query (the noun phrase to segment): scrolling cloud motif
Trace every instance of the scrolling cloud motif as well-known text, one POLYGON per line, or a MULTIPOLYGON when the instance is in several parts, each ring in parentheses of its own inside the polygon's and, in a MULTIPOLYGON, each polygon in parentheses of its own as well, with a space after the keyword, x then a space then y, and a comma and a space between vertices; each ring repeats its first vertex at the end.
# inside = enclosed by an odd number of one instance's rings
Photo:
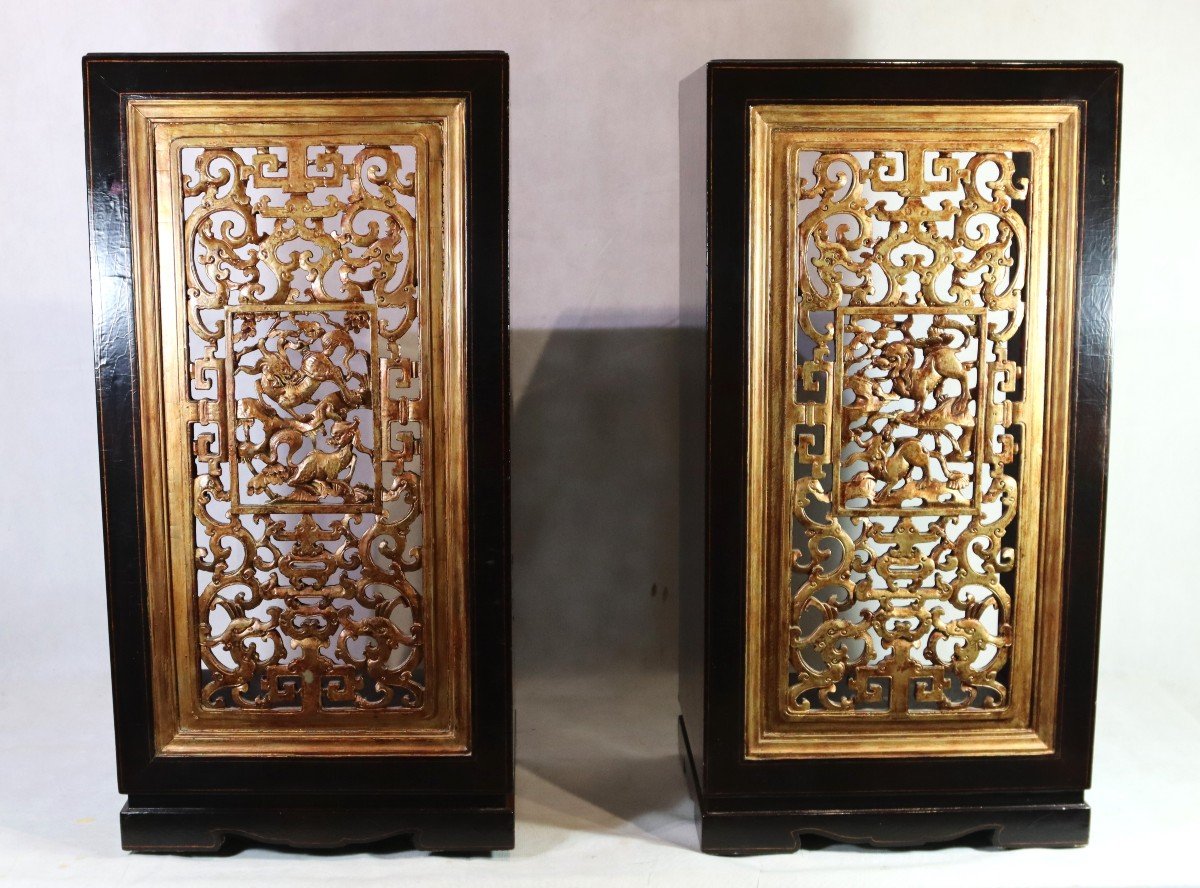
POLYGON ((201 706, 210 710, 267 709, 284 714, 376 710, 420 710, 426 698, 423 646, 421 439, 425 408, 421 382, 418 210, 422 154, 418 145, 321 145, 290 137, 268 146, 182 149, 183 233, 193 452, 201 706))
POLYGON ((794 153, 791 174, 796 220, 792 253, 797 382, 793 405, 798 421, 788 430, 795 459, 788 649, 788 713, 797 719, 812 711, 854 713, 867 717, 906 717, 962 709, 1000 710, 1008 704, 1007 665, 1013 638, 1011 596, 1019 464, 1012 403, 1019 386, 1027 244, 1028 177, 1018 173, 1022 153, 999 151, 951 152, 919 146, 890 150, 794 153))

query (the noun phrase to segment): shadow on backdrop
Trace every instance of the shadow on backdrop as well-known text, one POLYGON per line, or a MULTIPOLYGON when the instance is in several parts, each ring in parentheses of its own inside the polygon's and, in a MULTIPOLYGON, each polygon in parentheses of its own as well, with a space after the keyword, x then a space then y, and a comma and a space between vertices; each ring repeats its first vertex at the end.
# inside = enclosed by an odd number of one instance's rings
POLYGON ((517 388, 527 373, 528 382, 516 396, 511 424, 514 620, 514 659, 517 678, 614 670, 673 670, 676 650, 677 400, 674 389, 676 328, 609 328, 511 332, 517 388), (531 371, 519 364, 537 358, 531 371))
MULTIPOLYGON (((675 745, 680 550, 681 500, 680 394, 703 394, 703 361, 682 360, 703 347, 703 317, 683 313, 683 325, 669 328, 609 327, 589 330, 512 331, 516 403, 512 427, 514 641, 519 763, 541 777, 619 819, 653 833, 692 817, 675 745)), ((705 169, 705 72, 702 67, 679 84, 680 170, 689 177, 705 169)), ((695 199, 696 182, 680 188, 681 241, 699 231, 703 249, 704 203, 695 199)), ((684 287, 704 286, 704 257, 689 253, 680 256, 680 280, 684 287)))
MULTIPOLYGON (((512 330, 514 405, 512 425, 512 486, 514 649, 519 764, 568 793, 650 832, 684 797, 685 790, 672 748, 677 634, 676 563, 678 508, 676 354, 679 329, 609 326, 593 329, 512 330)), ((578 805, 560 813, 579 817, 578 805)))

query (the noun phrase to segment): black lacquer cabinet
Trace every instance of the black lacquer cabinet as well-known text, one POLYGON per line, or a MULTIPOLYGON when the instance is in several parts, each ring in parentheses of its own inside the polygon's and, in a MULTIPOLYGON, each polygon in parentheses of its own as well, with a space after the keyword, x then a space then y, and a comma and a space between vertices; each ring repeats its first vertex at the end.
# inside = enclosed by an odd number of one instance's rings
POLYGON ((682 305, 681 750, 696 799, 703 850, 720 853, 791 851, 809 834, 880 845, 925 843, 983 834, 999 846, 1076 845, 1087 842, 1105 496, 1121 67, 1111 62, 921 63, 722 61, 683 84, 681 116, 683 179, 682 305))
POLYGON ((98 403, 119 786, 130 797, 121 817, 124 847, 144 851, 215 851, 231 836, 306 847, 331 847, 407 835, 417 848, 458 852, 510 848, 513 841, 513 765, 509 619, 507 269, 507 57, 500 53, 441 54, 88 56, 84 61, 98 403))

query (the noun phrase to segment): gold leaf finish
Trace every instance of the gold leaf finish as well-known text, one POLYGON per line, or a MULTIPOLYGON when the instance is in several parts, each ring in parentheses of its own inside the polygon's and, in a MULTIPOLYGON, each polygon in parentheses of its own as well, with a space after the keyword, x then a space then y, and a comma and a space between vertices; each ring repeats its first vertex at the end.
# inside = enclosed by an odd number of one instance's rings
POLYGON ((1017 753, 1044 754, 1052 748, 1054 659, 1060 608, 1061 466, 1065 450, 1078 112, 1070 107, 759 106, 752 110, 752 302, 747 699, 747 754, 753 757, 1017 753))
POLYGON ((465 546, 465 381, 463 377, 462 211, 464 130, 462 102, 444 100, 132 101, 129 107, 142 384, 150 574, 171 580, 150 593, 157 739, 163 753, 355 754, 365 752, 463 753, 469 749, 465 597, 461 554, 465 546))

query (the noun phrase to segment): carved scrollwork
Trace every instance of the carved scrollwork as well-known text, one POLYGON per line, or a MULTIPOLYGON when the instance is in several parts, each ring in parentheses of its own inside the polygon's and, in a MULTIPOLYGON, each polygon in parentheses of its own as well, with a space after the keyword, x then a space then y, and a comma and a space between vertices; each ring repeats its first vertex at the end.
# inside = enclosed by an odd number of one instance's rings
POLYGON ((211 710, 272 710, 282 714, 376 710, 421 710, 428 693, 424 662, 425 597, 422 590, 423 430, 417 193, 421 155, 415 145, 326 145, 289 137, 271 145, 183 149, 183 231, 196 544, 198 652, 202 679, 200 707, 211 710))
POLYGON ((997 151, 953 152, 911 145, 897 150, 802 152, 794 154, 796 385, 792 405, 797 421, 788 428, 795 460, 788 647, 788 710, 793 718, 820 711, 896 717, 972 708, 994 711, 1008 705, 1007 666, 1013 641, 1011 581, 1019 481, 1012 395, 1018 391, 1019 366, 1008 358, 1010 345, 1020 341, 1028 246, 1024 214, 1031 184, 1019 174, 1020 153, 997 151))

